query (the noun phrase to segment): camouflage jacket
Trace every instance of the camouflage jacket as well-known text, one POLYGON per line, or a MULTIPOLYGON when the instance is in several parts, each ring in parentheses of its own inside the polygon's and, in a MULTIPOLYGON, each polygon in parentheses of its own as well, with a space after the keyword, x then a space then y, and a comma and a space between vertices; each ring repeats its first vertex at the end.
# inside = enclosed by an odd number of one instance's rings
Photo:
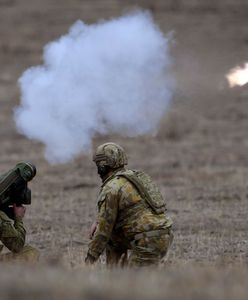
POLYGON ((0 239, 4 246, 5 246, 11 251, 15 253, 17 253, 22 250, 23 247, 25 243, 25 239, 26 233, 22 220, 18 219, 13 222, 3 211, 0 211, 0 239))
POLYGON ((89 246, 88 254, 96 259, 100 256, 109 241, 116 242, 129 249, 131 248, 130 244, 137 233, 145 232, 170 227, 172 223, 165 213, 155 214, 146 202, 142 198, 140 194, 133 184, 129 180, 122 176, 118 176, 118 172, 122 172, 119 170, 105 180, 100 191, 98 199, 98 227, 93 239, 90 243, 89 246))

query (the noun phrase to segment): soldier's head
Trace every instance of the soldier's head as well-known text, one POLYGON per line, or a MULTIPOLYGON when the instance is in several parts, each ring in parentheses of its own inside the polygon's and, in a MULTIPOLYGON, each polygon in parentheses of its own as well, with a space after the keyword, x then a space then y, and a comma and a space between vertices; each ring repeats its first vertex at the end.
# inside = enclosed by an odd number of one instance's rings
POLYGON ((93 156, 93 160, 96 164, 97 165, 98 173, 102 179, 105 179, 108 174, 114 171, 127 165, 127 157, 123 148, 115 143, 111 143, 109 142, 98 146, 93 156))

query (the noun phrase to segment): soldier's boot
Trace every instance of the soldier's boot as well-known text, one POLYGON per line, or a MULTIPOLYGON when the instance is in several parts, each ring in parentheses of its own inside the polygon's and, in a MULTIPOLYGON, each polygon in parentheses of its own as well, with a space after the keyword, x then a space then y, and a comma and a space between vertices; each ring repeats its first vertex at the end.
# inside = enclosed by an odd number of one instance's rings
POLYGON ((0 261, 9 262, 13 261, 20 262, 36 263, 39 259, 40 254, 38 250, 35 248, 29 245, 25 245, 21 251, 17 253, 13 253, 11 252, 0 255, 0 261))
POLYGON ((159 235, 151 236, 146 236, 146 233, 140 235, 144 237, 138 238, 132 242, 132 247, 131 254, 128 261, 128 266, 132 267, 136 267, 157 266, 163 262, 166 256, 173 239, 173 235, 171 231, 167 232, 169 233, 159 235))

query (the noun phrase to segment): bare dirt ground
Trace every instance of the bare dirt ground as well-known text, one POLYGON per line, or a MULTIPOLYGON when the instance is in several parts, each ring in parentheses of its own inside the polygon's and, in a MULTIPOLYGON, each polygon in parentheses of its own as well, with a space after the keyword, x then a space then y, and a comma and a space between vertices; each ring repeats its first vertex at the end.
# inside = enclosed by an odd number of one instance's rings
POLYGON ((37 267, 1 266, 0 275, 1 299, 58 299, 76 298, 89 299, 123 299, 130 298, 161 299, 167 297, 173 299, 199 299, 247 299, 248 233, 248 120, 248 87, 229 89, 224 75, 234 66, 248 60, 248 2, 244 0, 194 1, 161 1, 82 0, 62 1, 0 0, 0 141, 0 172, 4 172, 21 160, 31 160, 37 165, 38 173, 31 185, 33 192, 33 204, 28 210, 26 221, 29 243, 41 249, 41 264, 37 267), (174 41, 171 50, 174 61, 173 71, 176 81, 175 95, 169 111, 163 120, 157 137, 141 137, 132 139, 109 136, 94 139, 94 145, 110 140, 118 142, 127 150, 131 167, 147 171, 160 186, 167 202, 169 213, 174 221, 175 240, 169 256, 166 268, 148 273, 131 271, 107 271, 99 265, 90 270, 85 267, 83 261, 87 248, 88 238, 88 228, 95 216, 96 197, 100 183, 90 155, 81 156, 73 162, 58 166, 50 166, 43 157, 43 146, 20 135, 16 131, 12 115, 13 109, 19 102, 18 78, 26 68, 42 63, 42 48, 47 43, 65 33, 73 22, 80 19, 92 24, 98 20, 117 16, 136 6, 150 9, 163 32, 174 31, 174 41))

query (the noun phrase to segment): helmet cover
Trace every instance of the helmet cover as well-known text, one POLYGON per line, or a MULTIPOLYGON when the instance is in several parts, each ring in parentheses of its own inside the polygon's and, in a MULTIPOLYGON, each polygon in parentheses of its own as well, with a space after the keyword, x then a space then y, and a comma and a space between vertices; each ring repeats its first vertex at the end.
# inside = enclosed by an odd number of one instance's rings
POLYGON ((115 169, 127 165, 127 157, 125 152, 123 148, 117 144, 108 142, 99 146, 98 146, 93 156, 93 161, 98 165, 104 166, 108 166, 113 169, 115 169))

